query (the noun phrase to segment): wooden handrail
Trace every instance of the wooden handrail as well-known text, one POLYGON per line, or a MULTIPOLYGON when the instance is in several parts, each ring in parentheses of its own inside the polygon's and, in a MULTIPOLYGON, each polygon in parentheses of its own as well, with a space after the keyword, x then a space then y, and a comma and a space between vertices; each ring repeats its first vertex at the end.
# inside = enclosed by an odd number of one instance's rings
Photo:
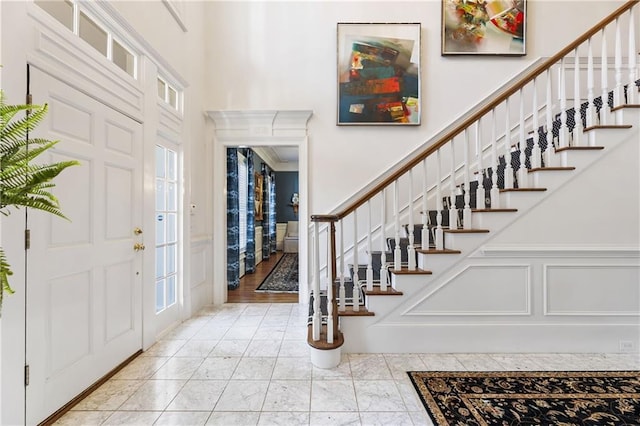
POLYGON ((630 0, 616 10, 559 52, 534 68, 479 110, 468 117, 459 124, 451 126, 451 130, 447 132, 435 142, 409 160, 399 169, 357 198, 346 207, 327 215, 311 215, 311 221, 322 222, 333 222, 343 218, 355 210, 418 164, 482 117, 487 114, 528 83, 550 68, 561 59, 571 52, 639 2, 640 0, 630 0))

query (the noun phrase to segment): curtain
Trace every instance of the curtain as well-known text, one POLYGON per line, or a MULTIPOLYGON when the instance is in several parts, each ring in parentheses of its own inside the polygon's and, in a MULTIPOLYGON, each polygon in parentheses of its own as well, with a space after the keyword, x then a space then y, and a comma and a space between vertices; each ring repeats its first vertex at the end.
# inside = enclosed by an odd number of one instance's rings
POLYGON ((256 260, 255 257, 255 183, 254 172, 253 151, 250 149, 246 149, 246 153, 248 174, 247 221, 246 251, 245 266, 245 273, 254 273, 256 260))
POLYGON ((270 174, 269 167, 263 163, 261 173, 263 177, 263 216, 263 231, 262 254, 263 260, 268 260, 270 257, 271 250, 270 235, 271 237, 270 226, 271 221, 270 212, 270 207, 271 201, 269 195, 270 191, 269 176, 270 174))
POLYGON ((268 212, 269 216, 270 246, 271 253, 276 253, 276 194, 275 177, 275 173, 271 171, 270 176, 270 193, 269 208, 268 212))
POLYGON ((235 289, 239 287, 239 245, 239 205, 238 182, 238 157, 236 148, 227 148, 227 283, 228 289, 235 289))

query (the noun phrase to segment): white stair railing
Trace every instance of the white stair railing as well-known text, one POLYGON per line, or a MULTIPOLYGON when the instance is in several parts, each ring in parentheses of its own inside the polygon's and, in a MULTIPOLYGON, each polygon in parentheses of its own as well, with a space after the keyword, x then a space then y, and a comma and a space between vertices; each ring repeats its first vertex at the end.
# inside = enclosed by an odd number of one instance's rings
POLYGON ((463 153, 464 189, 463 199, 464 201, 462 225, 464 229, 471 229, 471 213, 470 198, 471 188, 470 181, 469 148, 469 128, 466 128, 463 134, 463 153))
MULTIPOLYGON (((436 250, 444 250, 444 236, 442 222, 443 219, 442 214, 443 207, 442 194, 442 179, 437 177, 436 184, 436 228, 434 234, 434 242, 436 250)), ((440 177, 442 174, 441 166, 442 162, 441 153, 441 149, 436 150, 436 176, 440 177)))
POLYGON ((582 137, 583 129, 581 115, 582 102, 580 80, 580 60, 579 49, 577 46, 574 50, 574 93, 573 98, 574 117, 575 125, 572 133, 573 141, 573 146, 582 146, 582 137))
POLYGON ((599 125, 607 125, 609 112, 608 103, 608 96, 609 92, 608 85, 609 71, 607 47, 606 27, 601 30, 601 54, 600 58, 601 62, 601 78, 600 82, 601 86, 601 100, 602 104, 599 116, 599 125))
POLYGON ((409 191, 408 198, 409 202, 408 207, 409 222, 408 229, 408 236, 407 259, 407 270, 416 270, 415 250, 414 243, 415 239, 414 234, 414 225, 413 216, 414 212, 413 207, 413 169, 409 169, 409 191))
POLYGON ((451 139, 449 144, 450 148, 451 168, 449 179, 450 190, 449 203, 449 229, 457 229, 458 213, 456 205, 457 188, 456 183, 456 169, 455 152, 455 148, 454 139, 451 139))
MULTIPOLYGON (((423 166, 422 195, 422 207, 421 218, 422 222, 421 237, 421 250, 429 250, 429 222, 428 199, 428 176, 427 174, 428 170, 427 161, 426 157, 422 162, 423 166)), ((439 192, 438 194, 435 196, 439 196, 439 192)), ((440 183, 438 181, 438 186, 440 183)))
POLYGON ((386 239, 386 207, 387 209, 386 200, 386 189, 381 190, 381 221, 380 232, 381 236, 380 240, 381 246, 381 258, 380 281, 380 291, 386 291, 388 283, 387 280, 387 263, 386 254, 387 250, 386 239))
POLYGON ((373 260, 372 245, 372 233, 373 231, 371 211, 371 201, 369 200, 366 205, 367 211, 368 221, 367 244, 368 260, 366 272, 366 288, 369 292, 373 290, 373 271, 372 264, 373 260))

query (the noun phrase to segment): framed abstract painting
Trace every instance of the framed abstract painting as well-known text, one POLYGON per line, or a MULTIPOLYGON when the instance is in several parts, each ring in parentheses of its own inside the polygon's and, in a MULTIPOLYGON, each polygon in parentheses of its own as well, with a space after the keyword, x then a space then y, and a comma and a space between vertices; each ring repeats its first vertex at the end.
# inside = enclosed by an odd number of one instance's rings
POLYGON ((421 27, 419 23, 337 23, 337 60, 338 90, 337 125, 420 125, 421 27))
POLYGON ((489 55, 522 56, 526 54, 526 0, 442 0, 442 18, 441 51, 442 55, 489 55))

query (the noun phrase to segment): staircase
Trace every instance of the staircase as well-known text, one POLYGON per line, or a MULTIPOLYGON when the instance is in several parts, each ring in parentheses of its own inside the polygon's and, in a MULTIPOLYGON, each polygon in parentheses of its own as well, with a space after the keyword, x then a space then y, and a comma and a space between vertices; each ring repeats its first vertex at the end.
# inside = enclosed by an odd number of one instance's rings
POLYGON ((631 0, 554 56, 529 70, 522 79, 486 101, 484 105, 425 145, 426 149, 394 168, 344 206, 329 214, 313 216, 313 278, 308 339, 314 364, 321 367, 337 366, 342 348, 349 352, 613 352, 638 348, 639 282, 638 237, 640 114, 640 85, 635 37, 638 2, 631 0), (637 235, 624 236, 624 228, 637 235))

